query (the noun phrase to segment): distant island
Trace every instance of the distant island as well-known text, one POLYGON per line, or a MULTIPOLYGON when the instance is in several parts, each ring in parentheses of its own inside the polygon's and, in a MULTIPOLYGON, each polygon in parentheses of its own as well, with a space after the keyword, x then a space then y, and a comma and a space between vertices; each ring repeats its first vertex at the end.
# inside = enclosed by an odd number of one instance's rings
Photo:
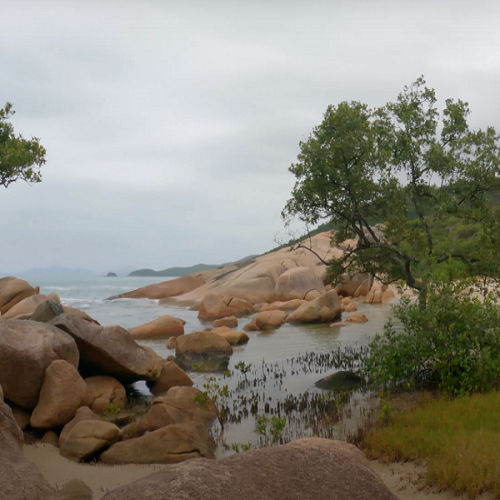
POLYGON ((117 274, 113 272, 108 272, 106 276, 107 277, 117 277, 117 274))
MULTIPOLYGON (((140 269, 127 274, 131 277, 182 277, 193 273, 220 268, 231 263, 226 263, 224 264, 211 265, 209 264, 199 264, 187 267, 174 267, 159 271, 156 271, 152 269, 140 269)), ((251 255, 234 262, 243 262, 255 258, 257 255, 251 255)))

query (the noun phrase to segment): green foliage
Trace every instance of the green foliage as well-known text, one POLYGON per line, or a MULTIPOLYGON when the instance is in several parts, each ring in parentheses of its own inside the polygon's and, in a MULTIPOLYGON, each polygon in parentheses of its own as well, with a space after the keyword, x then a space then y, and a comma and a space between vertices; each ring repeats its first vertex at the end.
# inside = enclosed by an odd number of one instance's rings
POLYGON ((244 361, 241 361, 236 364, 235 364, 234 368, 240 371, 245 377, 246 379, 246 375, 251 369, 252 365, 251 363, 247 364, 244 363, 244 361))
POLYGON ((115 405, 111 400, 107 405, 102 412, 103 416, 109 418, 116 418, 119 414, 121 410, 119 406, 115 405))
POLYGON ((466 394, 489 389, 500 376, 500 311, 489 293, 482 301, 472 295, 466 284, 447 282, 433 285, 429 292, 427 308, 423 311, 406 297, 392 309, 401 326, 391 321, 385 325, 385 336, 377 335, 370 345, 370 352, 365 362, 368 377, 386 388, 400 387, 413 388, 432 387, 453 394, 466 394))
POLYGON ((279 441, 286 426, 286 417, 280 418, 274 415, 270 418, 263 414, 264 415, 256 415, 255 420, 255 432, 261 436, 261 444, 264 446, 277 443, 279 441))
POLYGON ((8 121, 15 112, 10 103, 7 103, 4 108, 0 108, 0 184, 7 188, 12 183, 20 179, 27 182, 36 183, 41 181, 41 176, 39 172, 40 167, 46 162, 45 158, 46 150, 39 144, 39 139, 34 137, 30 140, 24 139, 21 135, 15 136, 13 126, 8 121))
POLYGON ((360 102, 344 102, 327 108, 323 121, 301 145, 297 161, 289 168, 298 180, 282 214, 288 222, 295 216, 310 226, 325 220, 337 228, 331 244, 338 244, 350 238, 358 240, 343 256, 330 262, 329 278, 334 283, 342 280, 345 273, 353 274, 362 270, 376 276, 385 282, 402 281, 420 292, 420 306, 425 307, 431 269, 451 260, 459 262, 468 276, 500 278, 500 220, 491 203, 500 194, 500 139, 494 129, 470 131, 467 121, 469 110, 467 103, 447 99, 441 116, 437 110, 435 91, 426 87, 423 76, 400 93, 396 101, 372 110, 360 102), (452 224, 454 234, 442 231, 452 224))
POLYGON ((401 411, 392 410, 389 418, 373 428, 364 436, 361 446, 368 458, 395 461, 406 461, 425 460, 427 472, 426 484, 439 489, 449 489, 457 495, 467 494, 467 498, 476 498, 485 493, 490 493, 492 498, 500 498, 500 421, 498 417, 500 405, 500 392, 493 392, 486 394, 476 394, 472 396, 452 398, 442 397, 436 400, 425 396, 417 408, 401 411))

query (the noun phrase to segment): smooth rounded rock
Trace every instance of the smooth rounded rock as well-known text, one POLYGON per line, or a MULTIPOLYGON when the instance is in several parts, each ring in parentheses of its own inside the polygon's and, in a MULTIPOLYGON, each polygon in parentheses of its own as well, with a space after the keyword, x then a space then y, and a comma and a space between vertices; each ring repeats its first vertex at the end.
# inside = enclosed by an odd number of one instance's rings
POLYGON ((270 310, 268 311, 260 312, 255 316, 254 321, 258 328, 263 331, 268 330, 274 330, 280 328, 286 320, 288 315, 285 311, 277 310, 270 310))
POLYGON ((220 296, 213 293, 205 295, 201 303, 198 315, 199 320, 212 320, 234 315, 232 310, 225 304, 220 296))
POLYGON ((125 409, 127 401, 126 392, 124 386, 118 381, 115 378, 106 376, 87 377, 84 381, 87 387, 87 391, 86 405, 94 412, 100 414, 110 405, 121 409, 121 410, 125 409))
POLYGON ((148 500, 165 499, 214 500, 218 499, 265 500, 398 500, 384 484, 378 475, 371 470, 369 462, 361 451, 354 446, 344 442, 318 438, 304 438, 282 446, 269 447, 236 454, 217 460, 192 460, 163 470, 118 488, 106 494, 103 500, 148 500))
POLYGON ((227 369, 229 358, 234 351, 227 341, 217 334, 210 331, 203 331, 184 335, 178 338, 176 344, 176 363, 183 368, 190 369, 196 366, 200 369, 217 371, 227 369))
POLYGON ((176 337, 184 334, 184 327, 185 321, 179 318, 176 318, 170 315, 164 315, 154 320, 130 329, 128 330, 133 339, 158 339, 172 337, 176 337))
POLYGON ((175 424, 166 426, 137 438, 119 442, 100 455, 100 461, 106 464, 125 464, 129 463, 148 464, 177 463, 191 458, 208 457, 212 456, 213 443, 206 429, 202 425, 186 424, 175 424))
POLYGON ((85 420, 77 423, 68 434, 60 451, 61 455, 72 460, 79 461, 85 461, 95 456, 101 451, 107 448, 118 441, 121 436, 120 429, 114 424, 107 422, 95 420, 85 420))
POLYGON ((66 424, 63 428, 59 436, 59 448, 63 448, 62 447, 69 433, 77 423, 87 420, 101 420, 101 417, 94 413, 89 407, 83 406, 78 409, 73 419, 66 424))
POLYGON ((2 320, 0 322, 0 383, 3 388, 5 398, 27 410, 33 410, 37 404, 46 368, 54 361, 61 359, 66 361, 76 368, 79 363, 79 353, 76 343, 69 335, 50 324, 34 322, 26 320, 2 320))
POLYGON ((238 321, 236 317, 234 316, 227 316, 229 317, 222 318, 214 321, 213 326, 216 328, 226 326, 224 327, 234 328, 238 326, 238 321))
POLYGON ((67 423, 74 417, 76 412, 85 402, 87 395, 87 386, 74 366, 63 360, 55 360, 46 369, 38 403, 31 416, 30 422, 32 427, 36 429, 47 429, 61 427, 67 423))
POLYGON ((151 393, 156 394, 166 392, 173 387, 178 386, 192 386, 193 382, 186 372, 174 362, 170 361, 163 361, 162 370, 159 377, 152 385, 148 384, 151 393))
POLYGON ((121 383, 125 385, 141 380, 155 380, 159 375, 161 368, 162 358, 153 351, 137 344, 131 337, 127 330, 117 325, 103 327, 69 314, 63 314, 53 319, 51 323, 69 334, 75 341, 82 357, 78 368, 84 377, 100 375, 108 375, 114 377, 121 383))
POLYGON ((330 290, 318 298, 299 307, 288 316, 287 321, 291 323, 316 323, 330 322, 341 315, 341 306, 339 296, 335 290, 330 290))

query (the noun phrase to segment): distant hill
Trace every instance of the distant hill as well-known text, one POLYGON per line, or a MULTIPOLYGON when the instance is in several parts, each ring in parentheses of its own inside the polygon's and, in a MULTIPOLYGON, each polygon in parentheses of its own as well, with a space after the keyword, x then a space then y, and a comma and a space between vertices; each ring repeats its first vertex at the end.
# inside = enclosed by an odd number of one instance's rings
POLYGON ((206 264, 199 264, 187 267, 174 267, 159 271, 156 271, 152 269, 140 269, 132 272, 127 276, 154 277, 182 277, 194 273, 219 268, 232 263, 245 261, 256 257, 258 255, 251 255, 234 262, 214 265, 206 264))

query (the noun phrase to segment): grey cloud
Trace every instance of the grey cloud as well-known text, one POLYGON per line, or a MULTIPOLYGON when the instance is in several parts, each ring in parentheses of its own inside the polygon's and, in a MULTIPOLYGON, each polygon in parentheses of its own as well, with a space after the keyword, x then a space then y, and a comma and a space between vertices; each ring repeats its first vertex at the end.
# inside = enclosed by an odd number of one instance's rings
POLYGON ((402 88, 423 73, 442 103, 447 96, 468 100, 472 109, 471 122, 476 128, 499 124, 500 106, 495 94, 500 77, 498 25, 500 21, 500 5, 496 2, 449 1, 387 2, 230 2, 78 1, 0 1, 3 24, 0 33, 0 105, 11 100, 18 112, 14 121, 16 131, 40 137, 49 154, 40 186, 15 185, 0 193, 0 270, 55 264, 101 268, 131 264, 158 268, 202 262, 225 262, 272 248, 274 234, 284 227, 279 215, 295 182, 287 170, 296 157, 300 143, 321 120, 327 105, 356 99, 375 107, 395 98, 402 88))

